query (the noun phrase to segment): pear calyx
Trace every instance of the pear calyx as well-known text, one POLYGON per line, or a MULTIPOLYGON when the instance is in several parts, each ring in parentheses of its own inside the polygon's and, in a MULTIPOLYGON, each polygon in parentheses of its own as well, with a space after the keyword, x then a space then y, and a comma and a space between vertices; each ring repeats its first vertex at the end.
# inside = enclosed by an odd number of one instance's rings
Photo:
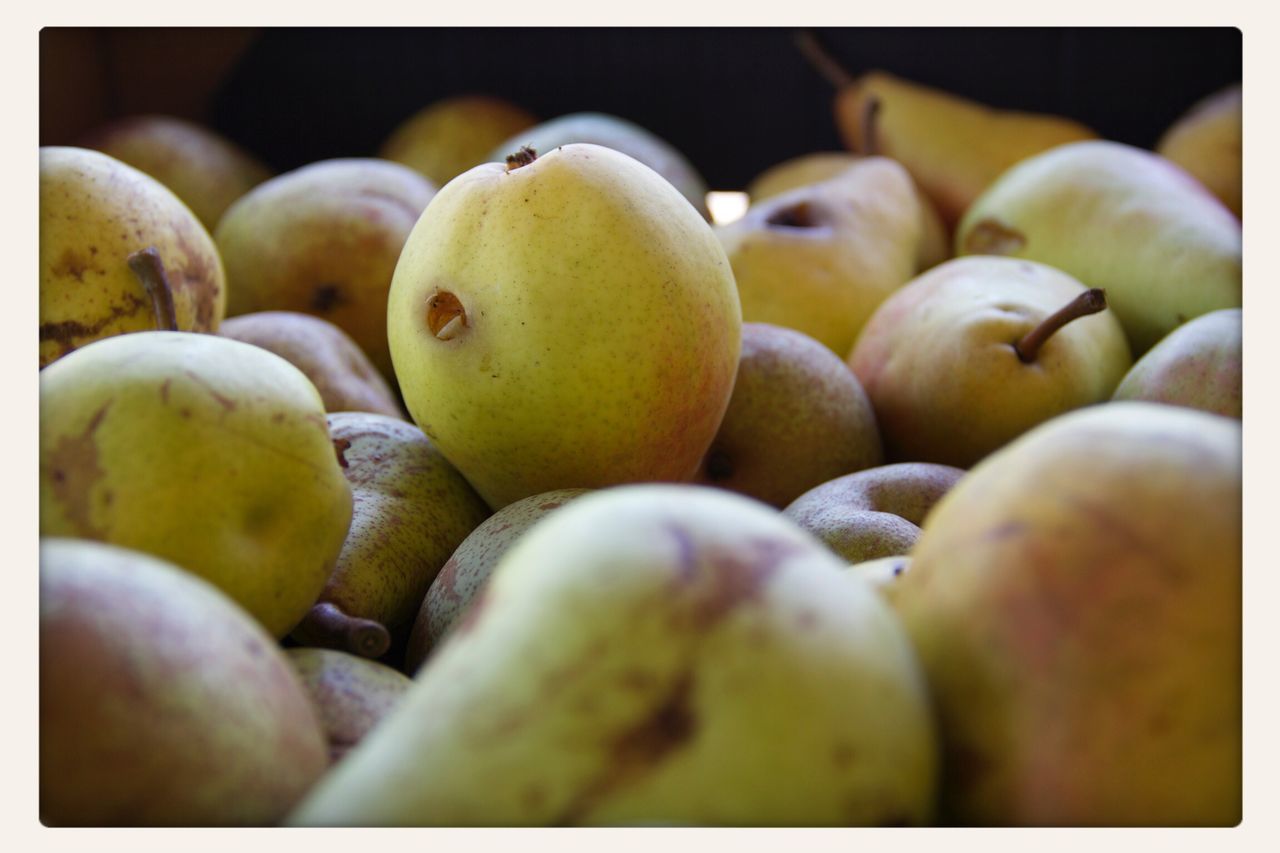
POLYGON ((465 308, 456 295, 448 291, 438 291, 429 298, 427 309, 427 326, 433 336, 442 341, 451 340, 469 326, 465 308))
POLYGON ((516 153, 506 156, 507 173, 521 167, 528 165, 536 160, 538 155, 536 150, 529 146, 523 144, 516 153))
POLYGON ((1076 319, 1103 311, 1107 306, 1104 289, 1092 288, 1076 296, 1072 301, 1045 319, 1014 344, 1014 349, 1021 361, 1028 364, 1034 362, 1040 349, 1047 340, 1061 328, 1076 319))
POLYGON ((156 320, 156 329, 164 331, 178 331, 178 327, 172 289, 167 279, 164 268, 156 248, 153 246, 134 252, 128 256, 127 263, 142 284, 150 299, 156 320))
POLYGON ((373 620, 349 615, 332 602, 322 601, 313 606, 291 635, 302 644, 346 651, 365 658, 377 658, 386 653, 391 643, 389 631, 380 623, 373 620))
POLYGON ((772 213, 764 220, 769 227, 795 228, 810 228, 819 227, 820 223, 813 205, 807 201, 801 201, 778 209, 772 213))
POLYGON ((977 223, 969 232, 964 241, 964 251, 969 254, 1013 256, 1025 246, 1026 238, 1023 233, 993 218, 985 218, 977 223))

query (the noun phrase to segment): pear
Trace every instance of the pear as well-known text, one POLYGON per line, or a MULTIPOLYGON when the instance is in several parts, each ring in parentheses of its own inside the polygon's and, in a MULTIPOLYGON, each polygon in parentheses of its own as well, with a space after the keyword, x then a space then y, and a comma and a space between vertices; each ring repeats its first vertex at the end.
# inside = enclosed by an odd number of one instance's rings
POLYGON ((893 612, 871 587, 843 574, 841 563, 816 541, 764 505, 732 493, 689 485, 642 484, 612 488, 578 498, 529 530, 498 564, 482 598, 425 667, 398 707, 313 790, 286 822, 297 825, 822 825, 919 824, 931 818, 936 754, 928 698, 909 644, 893 612))
POLYGON ((197 123, 169 115, 147 114, 120 118, 94 128, 78 141, 81 146, 103 152, 150 175, 172 190, 197 216, 206 229, 214 229, 225 211, 235 200, 273 175, 268 168, 245 150, 215 131, 197 123))
POLYGON ((911 558, 907 555, 879 557, 851 564, 846 570, 849 575, 864 580, 874 588, 891 604, 895 601, 898 582, 910 568, 911 558))
POLYGON ((39 546, 39 789, 41 821, 48 826, 257 826, 276 824, 327 768, 324 736, 305 690, 272 638, 246 613, 213 586, 161 559, 107 544, 64 538, 43 538, 39 546))
POLYGON ((1137 361, 1115 389, 1113 400, 1142 400, 1186 406, 1236 418, 1242 418, 1242 311, 1238 309, 1221 309, 1200 316, 1176 328, 1137 361))
POLYGON ((365 412, 341 412, 328 415, 329 432, 340 451, 343 472, 351 486, 354 507, 351 525, 335 567, 316 604, 293 632, 293 639, 304 644, 342 649, 371 658, 381 657, 393 645, 402 648, 421 601, 438 572, 462 541, 491 513, 480 497, 419 429, 399 419, 365 412))
POLYGON ((313 163, 264 182, 234 203, 225 213, 214 235, 226 266, 230 290, 226 312, 231 316, 267 310, 300 311, 328 320, 346 331, 389 380, 393 377, 386 339, 387 291, 403 244, 436 187, 408 166, 371 158, 344 158, 313 163))
POLYGON ((996 178, 1019 161, 1062 144, 1096 138, 1095 131, 1069 118, 1054 115, 996 108, 875 69, 855 78, 838 65, 809 33, 803 33, 799 45, 803 53, 837 90, 834 106, 836 125, 845 144, 854 151, 865 150, 868 111, 876 111, 877 152, 902 163, 934 205, 948 227, 953 229, 967 208, 996 178))
POLYGON ((1238 83, 1207 96, 1196 103, 1162 135, 1156 146, 1156 152, 1180 166, 1200 181, 1238 217, 1242 216, 1242 86, 1238 83))
POLYGON ((1069 275, 1043 264, 995 256, 957 258, 928 271, 890 297, 869 321, 848 360, 872 401, 890 460, 932 462, 965 468, 1035 425, 1071 409, 1108 400, 1132 363, 1126 338, 1117 318, 1108 311, 1109 294, 1085 287, 1069 275))
POLYGON ((922 233, 920 207, 909 175, 897 162, 880 157, 867 157, 830 180, 792 190, 751 206, 743 217, 715 230, 730 259, 741 300, 744 321, 769 323, 801 331, 823 343, 841 358, 846 357, 863 325, 881 301, 916 274, 922 233))
POLYGON ((1042 425, 976 466, 934 509, 896 590, 895 602, 927 670, 944 740, 942 820, 959 824, 1233 826, 1241 820, 1242 514, 1241 422, 1217 415, 1143 402, 1117 402, 1069 413, 1042 425))
POLYGON ((73 350, 100 338, 136 331, 158 329, 215 332, 225 312, 226 286, 222 262, 212 238, 187 206, 163 184, 140 171, 100 152, 70 147, 40 148, 39 322, 40 367, 73 350))
POLYGON ((396 706, 413 682, 402 673, 384 664, 337 650, 295 647, 287 650, 286 654, 314 705, 327 740, 330 763, 335 763, 343 757, 396 706))
POLYGON ((1052 265, 1090 286, 1106 289, 1109 304, 1123 325, 1135 356, 1141 355, 1176 326, 1211 310, 1240 306, 1242 295, 1242 234, 1240 221, 1196 180, 1172 162, 1150 152, 1116 142, 1092 141, 1064 145, 1028 159, 1001 175, 967 211, 957 231, 957 253, 1001 255, 1028 259, 1052 265))
POLYGON ((668 181, 689 201, 704 219, 710 218, 706 204, 707 185, 692 164, 672 145, 643 127, 617 116, 598 112, 580 112, 560 116, 532 127, 519 130, 491 150, 488 161, 505 162, 506 157, 525 147, 544 154, 555 148, 573 143, 587 143, 603 146, 627 155, 651 168, 668 181))
POLYGON ((423 108, 397 126, 379 149, 378 156, 413 168, 437 186, 442 186, 463 172, 486 161, 491 150, 510 135, 536 124, 537 120, 532 114, 504 99, 488 95, 468 94, 442 99, 423 108))
POLYGON ((327 412, 360 411, 404 419, 406 415, 386 380, 350 336, 337 326, 321 318, 293 311, 264 311, 241 315, 224 320, 217 334, 266 349, 284 358, 304 373, 315 386, 327 412))
POLYGON ((656 172, 624 154, 596 145, 572 143, 538 157, 526 150, 508 164, 483 164, 458 177, 437 194, 407 240, 391 285, 388 337, 403 397, 415 422, 495 510, 521 498, 559 488, 591 488, 629 481, 690 479, 715 435, 730 397, 739 356, 741 313, 730 265, 710 228, 656 172))
POLYGON ((585 489, 560 489, 524 498, 506 506, 478 525, 457 548, 433 580, 423 599, 411 632, 404 663, 405 672, 416 672, 430 653, 480 594, 493 569, 515 542, 537 522, 574 499, 590 492, 585 489))
POLYGON ((850 564, 906 555, 918 539, 927 513, 955 484, 966 472, 950 466, 920 462, 907 462, 880 466, 840 477, 812 488, 787 506, 783 514, 820 539, 850 564))
POLYGON ((882 450, 874 411, 856 376, 842 360, 815 339, 796 331, 764 323, 743 323, 739 369, 729 407, 695 481, 725 488, 782 508, 810 488, 844 474, 881 464, 882 450))
POLYGON ((40 372, 40 533, 98 540, 154 554, 214 583, 253 615, 277 638, 285 636, 315 602, 337 559, 351 519, 352 498, 328 432, 320 396, 303 374, 283 359, 257 347, 214 335, 156 331, 109 337, 79 349, 40 372))

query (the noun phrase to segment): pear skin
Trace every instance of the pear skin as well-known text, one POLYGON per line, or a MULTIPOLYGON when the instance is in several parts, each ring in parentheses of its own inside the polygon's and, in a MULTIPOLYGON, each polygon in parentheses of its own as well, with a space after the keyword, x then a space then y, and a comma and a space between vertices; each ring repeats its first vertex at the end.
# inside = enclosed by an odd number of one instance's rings
POLYGON ((313 703, 327 740, 330 764, 338 762, 373 729, 401 699, 413 682, 403 673, 384 664, 337 650, 295 647, 286 650, 286 655, 313 703))
POLYGON ((263 826, 276 824, 327 768, 324 737, 308 696, 279 647, 257 622, 212 585, 167 562, 145 554, 97 542, 51 537, 41 540, 39 580, 39 817, 46 826, 263 826))
POLYGON ((1061 416, 1045 423, 979 464, 941 500, 927 521, 893 599, 924 663, 939 716, 944 748, 941 821, 963 825, 1090 826, 1236 826, 1242 817, 1242 466, 1240 421, 1189 409, 1142 402, 1111 402, 1061 416))
POLYGON ((596 826, 655 825, 807 826, 818 825, 914 825, 930 820, 936 755, 929 702, 912 651, 891 609, 869 585, 845 574, 842 563, 808 535, 760 503, 721 490, 685 485, 641 484, 611 488, 578 498, 533 527, 502 559, 478 603, 419 674, 398 708, 332 771, 288 819, 290 825, 596 826))
POLYGON ((439 187, 463 172, 486 161, 493 148, 511 135, 535 124, 537 120, 531 113, 504 99, 488 95, 469 94, 442 99, 423 108, 396 127, 379 150, 378 156, 413 168, 439 187))
POLYGON ((1238 309, 1220 309, 1200 316, 1176 328, 1137 361, 1118 386, 1113 396, 1114 400, 1141 400, 1186 406, 1238 419, 1242 418, 1242 311, 1238 309))
POLYGON ((1209 95, 1195 104, 1162 135, 1155 148, 1156 152, 1177 164, 1199 180, 1239 218, 1242 214, 1242 151, 1243 145, 1242 86, 1237 84, 1209 95))

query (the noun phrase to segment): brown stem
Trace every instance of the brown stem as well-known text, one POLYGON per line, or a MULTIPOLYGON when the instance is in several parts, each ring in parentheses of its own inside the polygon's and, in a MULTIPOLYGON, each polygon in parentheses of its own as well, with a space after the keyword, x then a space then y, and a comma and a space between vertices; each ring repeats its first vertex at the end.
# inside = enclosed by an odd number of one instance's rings
POLYGON ((1061 328, 1076 319, 1103 311, 1107 306, 1104 289, 1093 288, 1081 293, 1069 303, 1047 318, 1021 338, 1014 346, 1020 360, 1024 363, 1030 363, 1035 360, 1040 349, 1047 340, 1061 328))
POLYGON ((880 152, 878 133, 878 118, 881 106, 880 100, 874 96, 868 96, 865 102, 859 118, 861 149, 858 153, 864 156, 877 156, 880 152))
POLYGON ((838 89, 842 89, 851 84, 854 78, 831 55, 818 41, 811 30, 799 30, 795 35, 795 43, 799 50, 814 68, 833 86, 838 89))
POLYGON ((157 250, 153 246, 131 253, 127 259, 128 265, 141 282, 151 300, 157 323, 157 330, 178 331, 173 293, 157 250))
POLYGON ((386 653, 391 644, 390 635, 385 626, 374 620, 351 616, 331 602, 322 601, 313 606, 292 634, 295 639, 304 644, 347 651, 364 658, 377 658, 386 653))

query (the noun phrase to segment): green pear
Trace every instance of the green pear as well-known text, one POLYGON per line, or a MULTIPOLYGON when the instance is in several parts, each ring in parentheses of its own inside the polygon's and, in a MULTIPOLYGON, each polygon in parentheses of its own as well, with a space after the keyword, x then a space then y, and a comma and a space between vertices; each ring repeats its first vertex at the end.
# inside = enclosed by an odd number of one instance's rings
POLYGON ((214 229, 226 209, 249 190, 271 177, 271 171, 254 157, 224 136, 200 124, 169 115, 132 115, 94 128, 78 141, 81 146, 103 152, 150 175, 172 190, 197 216, 206 229, 214 229))
POLYGON ((965 468, 1037 424, 1068 410, 1108 400, 1132 362, 1122 325, 1107 308, 1110 295, 1085 287, 1071 276, 1043 264, 998 256, 956 258, 923 274, 887 299, 867 324, 848 360, 873 403, 889 459, 896 461, 925 461, 965 468))
POLYGON ((409 236, 391 284, 388 337, 402 394, 414 420, 495 510, 521 498, 559 488, 591 488, 630 481, 690 479, 719 427, 730 396, 739 357, 741 314, 730 266, 710 227, 652 170, 624 154, 596 145, 574 143, 537 157, 527 150, 509 164, 484 164, 455 179, 437 195, 409 236))
POLYGON ((189 208, 166 186, 140 171, 100 152, 70 147, 42 147, 39 156, 40 225, 39 230, 39 343, 41 368, 80 346, 105 337, 142 330, 215 331, 225 312, 226 286, 222 262, 212 238, 189 208))
POLYGON ((430 653, 478 596, 499 560, 523 534, 548 514, 589 491, 585 489, 561 489, 527 497, 507 505, 477 526, 457 548, 431 583, 421 604, 409 638, 404 667, 406 672, 416 672, 430 653))
POLYGON ((799 526, 813 534, 851 564, 908 554, 918 538, 927 513, 955 484, 966 472, 950 466, 921 462, 907 462, 880 466, 839 477, 810 489, 787 506, 783 513, 799 526))
POLYGON ((554 148, 574 143, 587 143, 606 147, 624 154, 648 166, 672 184, 705 219, 709 218, 706 202, 707 185, 691 163, 672 145, 643 127, 618 116, 596 112, 580 112, 560 116, 529 128, 521 129, 493 148, 488 156, 488 161, 501 162, 524 146, 540 154, 550 153, 554 148))
POLYGON ((1242 86, 1238 83, 1209 95, 1197 102, 1162 135, 1156 146, 1156 152, 1180 166, 1200 181, 1238 217, 1242 216, 1242 155, 1243 141, 1242 86))
POLYGON ((401 704, 313 790, 286 822, 297 825, 895 825, 924 823, 932 812, 936 755, 928 696, 905 634, 888 605, 868 586, 844 575, 842 563, 811 537, 760 503, 725 491, 689 485, 644 484, 616 487, 578 498, 529 530, 498 564, 483 597, 419 674, 401 704))
POLYGON ((397 260, 413 225, 434 194, 435 186, 413 169, 398 163, 370 158, 345 158, 317 162, 278 176, 254 188, 228 208, 214 234, 225 264, 230 288, 226 307, 229 316, 268 310, 296 310, 326 319, 345 330, 389 380, 392 375, 387 343, 387 292, 397 260))
POLYGON ((537 119, 525 110, 504 99, 485 95, 461 95, 437 101, 416 112, 397 126, 379 149, 378 156, 414 168, 439 187, 463 172, 486 161, 493 148, 511 135, 536 124, 537 119))
POLYGON ((254 346, 213 335, 154 331, 107 338, 76 350, 40 372, 40 533, 94 539, 154 554, 211 581, 263 623, 272 636, 283 637, 315 602, 338 557, 352 514, 352 496, 331 442, 319 394, 302 373, 280 357, 254 346))
POLYGON ((370 731, 396 706, 413 682, 403 673, 384 664, 337 650, 295 647, 287 650, 286 654, 314 705, 327 740, 330 763, 336 763, 370 731))
POLYGON ((328 415, 329 432, 341 453, 342 470, 351 486, 354 505, 350 529, 335 567, 316 603, 291 636, 303 644, 341 649, 368 657, 381 657, 391 646, 402 648, 420 603, 438 572, 462 541, 491 513, 480 497, 420 430, 402 420, 365 412, 341 412, 328 415))
POLYGON ((48 826, 255 826, 276 824, 327 768, 324 736, 305 690, 273 639, 246 613, 212 585, 156 557, 101 543, 63 538, 42 538, 40 546, 39 589, 39 792, 41 821, 48 826))
POLYGON ((229 318, 219 327, 218 334, 263 348, 285 359, 302 371, 315 386, 327 412, 360 411, 404 419, 406 415, 386 380, 352 338, 337 325, 318 317, 293 311, 262 311, 229 318))
POLYGON ((841 359, 813 338, 794 330, 763 323, 743 323, 739 369, 732 396, 720 428, 694 482, 726 488, 782 508, 810 488, 844 474, 881 464, 882 450, 874 411, 856 376, 841 359))
POLYGON ((1240 421, 1193 410, 1140 402, 1113 402, 1064 415, 1038 427, 978 465, 935 507, 895 592, 895 602, 927 670, 944 740, 942 818, 959 824, 1233 826, 1241 820, 1242 469, 1240 421))
POLYGON ((916 275, 922 231, 921 213, 910 176, 899 164, 885 158, 869 156, 833 179, 792 190, 752 206, 742 218, 715 229, 731 261, 746 321, 770 323, 802 331, 821 342, 842 358, 846 357, 863 325, 884 298, 916 275))
POLYGON ((1221 309, 1199 316, 1176 328, 1137 361, 1119 384, 1113 396, 1114 400, 1144 400, 1184 406, 1242 419, 1242 311, 1238 309, 1221 309))
POLYGON ((957 254, 994 254, 1029 259, 1056 267, 1089 286, 1105 289, 1110 305, 1125 328, 1134 356, 1140 356, 1169 331, 1190 319, 1218 308, 1239 307, 1242 299, 1242 234, 1240 221, 1194 178, 1170 161, 1148 151, 1110 141, 1090 141, 1065 144, 1018 163, 998 178, 968 209, 957 230, 957 254))

